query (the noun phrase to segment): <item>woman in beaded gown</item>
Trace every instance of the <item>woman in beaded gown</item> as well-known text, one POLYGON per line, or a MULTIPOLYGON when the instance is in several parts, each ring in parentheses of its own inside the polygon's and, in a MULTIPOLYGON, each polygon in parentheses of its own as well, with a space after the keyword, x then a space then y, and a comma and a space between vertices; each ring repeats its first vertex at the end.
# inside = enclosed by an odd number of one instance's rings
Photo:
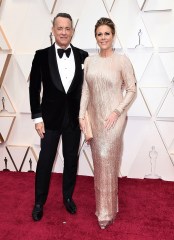
POLYGON ((94 166, 94 182, 96 206, 96 215, 98 219, 99 226, 103 229, 113 222, 118 211, 118 181, 119 163, 122 146, 122 134, 124 129, 127 109, 134 98, 136 93, 136 82, 132 65, 126 56, 113 52, 112 47, 115 34, 115 26, 111 19, 107 18, 100 18, 95 25, 95 36, 100 49, 100 53, 86 58, 84 69, 84 81, 82 91, 81 102, 79 116, 80 129, 85 133, 85 113, 87 109, 90 120, 93 134, 93 138, 90 143, 94 166), (123 95, 123 87, 126 93, 123 95))

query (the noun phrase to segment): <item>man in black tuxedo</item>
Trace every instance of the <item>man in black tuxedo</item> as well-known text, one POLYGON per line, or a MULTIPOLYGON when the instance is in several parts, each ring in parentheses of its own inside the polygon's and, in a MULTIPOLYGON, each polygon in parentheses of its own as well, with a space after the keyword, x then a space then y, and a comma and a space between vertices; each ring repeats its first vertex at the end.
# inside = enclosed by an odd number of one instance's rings
POLYGON ((63 155, 64 159, 63 180, 62 193, 63 191, 63 202, 66 208, 66 210, 72 214, 76 213, 76 206, 72 198, 75 185, 78 161, 78 153, 81 133, 79 127, 78 118, 83 78, 83 64, 85 59, 88 55, 88 53, 73 46, 70 42, 74 32, 73 28, 72 19, 70 15, 66 13, 60 13, 54 18, 53 23, 52 32, 55 38, 55 43, 50 47, 36 51, 32 64, 30 76, 30 101, 32 117, 35 123, 35 127, 41 139, 41 149, 37 165, 35 183, 35 204, 32 213, 33 220, 38 221, 43 217, 43 207, 46 201, 48 193, 52 168, 55 158, 60 137, 62 136, 63 155), (42 96, 40 97, 41 92, 42 92, 42 96))

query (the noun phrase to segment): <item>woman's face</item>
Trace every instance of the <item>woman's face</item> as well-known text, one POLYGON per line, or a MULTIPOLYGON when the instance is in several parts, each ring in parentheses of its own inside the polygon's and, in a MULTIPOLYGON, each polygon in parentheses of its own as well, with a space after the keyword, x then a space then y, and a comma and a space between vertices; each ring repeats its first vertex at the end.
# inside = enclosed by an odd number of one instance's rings
POLYGON ((96 31, 96 37, 97 43, 99 46, 101 50, 107 50, 112 49, 113 41, 114 37, 112 33, 112 31, 110 27, 106 25, 102 25, 98 27, 96 31))

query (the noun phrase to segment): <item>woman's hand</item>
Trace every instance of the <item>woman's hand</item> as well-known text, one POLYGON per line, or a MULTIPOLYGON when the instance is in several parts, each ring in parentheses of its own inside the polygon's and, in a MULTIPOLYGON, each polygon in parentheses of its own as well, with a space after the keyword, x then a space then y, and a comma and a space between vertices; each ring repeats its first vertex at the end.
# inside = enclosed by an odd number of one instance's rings
MULTIPOLYGON (((85 119, 79 118, 79 123, 81 131, 83 131, 84 135, 86 132, 85 119)), ((90 140, 89 140, 85 142, 88 144, 86 145, 90 145, 90 140)))
POLYGON ((85 124, 85 119, 79 118, 79 123, 81 131, 83 131, 84 135, 85 133, 85 129, 86 131, 85 124))
POLYGON ((119 117, 119 114, 118 113, 114 111, 114 112, 111 113, 105 121, 105 128, 108 130, 113 127, 114 127, 114 126, 117 121, 119 117))

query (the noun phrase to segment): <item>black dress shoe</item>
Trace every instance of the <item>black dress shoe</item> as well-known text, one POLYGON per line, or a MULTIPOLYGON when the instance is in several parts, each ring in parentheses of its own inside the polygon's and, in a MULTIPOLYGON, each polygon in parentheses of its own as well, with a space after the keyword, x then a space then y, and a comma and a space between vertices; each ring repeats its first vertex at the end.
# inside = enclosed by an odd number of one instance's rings
POLYGON ((75 214, 77 210, 77 208, 73 200, 69 198, 68 199, 64 199, 64 204, 67 211, 72 214, 75 214))
POLYGON ((42 219, 43 215, 43 206, 39 204, 36 204, 33 209, 32 213, 32 217, 34 221, 38 221, 42 219))

